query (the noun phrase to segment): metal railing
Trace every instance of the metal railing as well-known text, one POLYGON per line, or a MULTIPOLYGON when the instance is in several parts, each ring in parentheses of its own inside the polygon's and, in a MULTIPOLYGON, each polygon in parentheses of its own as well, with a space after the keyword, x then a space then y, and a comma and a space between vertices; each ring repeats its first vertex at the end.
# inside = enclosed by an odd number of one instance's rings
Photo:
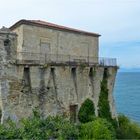
POLYGON ((39 64, 46 63, 52 63, 63 64, 61 63, 66 64, 84 64, 93 65, 110 66, 117 66, 117 62, 115 58, 109 58, 97 57, 81 56, 68 55, 54 54, 37 53, 23 52, 17 52, 17 60, 20 62, 24 62, 24 63, 28 62, 32 63, 35 62, 39 64))

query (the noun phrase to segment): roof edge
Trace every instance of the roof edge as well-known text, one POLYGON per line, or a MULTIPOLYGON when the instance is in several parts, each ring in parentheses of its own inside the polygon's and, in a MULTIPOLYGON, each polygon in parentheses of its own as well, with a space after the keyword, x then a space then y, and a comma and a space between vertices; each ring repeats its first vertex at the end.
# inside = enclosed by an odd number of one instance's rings
POLYGON ((36 26, 41 27, 54 29, 64 31, 71 32, 75 33, 80 34, 91 36, 97 37, 102 36, 100 34, 86 31, 81 30, 68 27, 60 25, 55 24, 53 23, 49 23, 48 21, 48 26, 46 21, 46 24, 44 24, 38 23, 32 20, 33 21, 29 20, 21 19, 23 20, 20 20, 14 24, 10 27, 8 28, 12 30, 18 27, 23 24, 36 26))

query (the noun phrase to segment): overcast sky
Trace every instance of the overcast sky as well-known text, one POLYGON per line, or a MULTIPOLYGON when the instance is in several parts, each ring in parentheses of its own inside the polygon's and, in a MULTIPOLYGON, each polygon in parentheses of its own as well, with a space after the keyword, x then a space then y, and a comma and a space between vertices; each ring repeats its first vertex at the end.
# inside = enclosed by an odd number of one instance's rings
POLYGON ((17 21, 21 19, 37 19, 55 23, 62 25, 68 26, 85 30, 92 32, 96 32, 102 35, 100 38, 100 56, 107 57, 116 57, 120 66, 122 67, 131 68, 136 67, 140 67, 140 0, 0 0, 0 26, 5 26, 9 27, 17 21))

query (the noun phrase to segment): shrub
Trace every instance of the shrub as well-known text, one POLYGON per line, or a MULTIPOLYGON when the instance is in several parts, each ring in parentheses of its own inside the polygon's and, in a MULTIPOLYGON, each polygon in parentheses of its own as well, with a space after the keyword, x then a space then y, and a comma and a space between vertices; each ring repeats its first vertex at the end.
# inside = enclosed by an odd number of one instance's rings
POLYGON ((94 121, 83 124, 81 124, 80 131, 80 138, 83 139, 105 139, 110 140, 115 139, 115 131, 112 125, 110 124, 112 123, 110 123, 104 119, 99 118, 95 120, 94 121))
POLYGON ((0 125, 0 139, 21 139, 20 135, 19 134, 20 132, 15 123, 10 120, 7 120, 6 124, 4 125, 0 125))
POLYGON ((75 139, 73 138, 77 139, 79 134, 79 132, 77 126, 64 118, 60 116, 55 116, 57 117, 49 117, 45 120, 45 124, 47 124, 46 127, 47 130, 50 130, 48 131, 50 136, 54 138, 61 139, 75 139))
POLYGON ((44 132, 44 127, 45 127, 43 122, 44 121, 38 118, 31 118, 29 119, 22 119, 20 123, 21 127, 20 128, 20 132, 23 139, 41 139, 46 138, 46 136, 44 132))
POLYGON ((34 111, 34 116, 30 118, 24 119, 22 119, 19 123, 19 127, 17 127, 15 123, 14 123, 10 120, 4 125, 0 125, 0 139, 32 139, 36 140, 45 139, 59 139, 63 140, 68 139, 77 139, 79 134, 79 131, 77 126, 64 118, 60 116, 52 117, 50 116, 45 119, 42 119, 37 111, 34 111))
POLYGON ((78 138, 78 130, 77 126, 72 123, 64 118, 60 116, 57 116, 53 117, 49 116, 49 117, 45 119, 41 119, 40 116, 39 118, 37 113, 37 117, 34 117, 29 119, 25 119, 21 121, 21 132, 22 138, 27 139, 62 139, 60 140, 67 139, 74 139, 78 138))
POLYGON ((24 119, 20 121, 18 126, 13 122, 11 120, 7 120, 7 121, 4 125, 0 125, 0 139, 32 139, 36 140, 45 139, 54 139, 63 140, 68 139, 72 140, 77 139, 105 139, 115 139, 115 137, 117 132, 117 138, 120 139, 140 139, 140 126, 135 123, 130 121, 127 117, 123 115, 119 115, 118 119, 119 121, 119 127, 116 127, 116 134, 114 129, 111 120, 109 123, 106 119, 100 118, 94 118, 94 121, 89 122, 80 124, 78 128, 76 124, 71 123, 65 118, 61 116, 57 116, 53 117, 50 116, 45 119, 41 118, 39 113, 36 111, 34 111, 34 116, 30 118, 24 119))
POLYGON ((117 130, 117 138, 122 139, 140 139, 140 126, 137 124, 129 120, 126 116, 122 115, 120 115, 118 116, 119 124, 119 128, 117 130))
POLYGON ((111 119, 110 106, 109 107, 108 94, 107 84, 107 80, 105 77, 101 83, 101 90, 99 98, 98 106, 99 108, 98 113, 99 111, 99 117, 104 118, 105 118, 110 121, 111 119))
POLYGON ((82 105, 80 109, 78 114, 78 118, 80 122, 85 123, 91 121, 95 118, 95 112, 94 105, 92 101, 93 100, 87 99, 86 99, 84 103, 82 105))

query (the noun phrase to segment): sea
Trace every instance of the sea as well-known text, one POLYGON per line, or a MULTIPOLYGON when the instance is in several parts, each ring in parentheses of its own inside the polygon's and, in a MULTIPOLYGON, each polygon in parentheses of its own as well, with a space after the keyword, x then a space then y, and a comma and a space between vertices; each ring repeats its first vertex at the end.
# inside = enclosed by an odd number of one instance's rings
POLYGON ((140 124, 140 72, 118 72, 116 78, 116 80, 114 90, 114 96, 116 104, 117 112, 123 114, 127 116, 132 120, 140 124))

